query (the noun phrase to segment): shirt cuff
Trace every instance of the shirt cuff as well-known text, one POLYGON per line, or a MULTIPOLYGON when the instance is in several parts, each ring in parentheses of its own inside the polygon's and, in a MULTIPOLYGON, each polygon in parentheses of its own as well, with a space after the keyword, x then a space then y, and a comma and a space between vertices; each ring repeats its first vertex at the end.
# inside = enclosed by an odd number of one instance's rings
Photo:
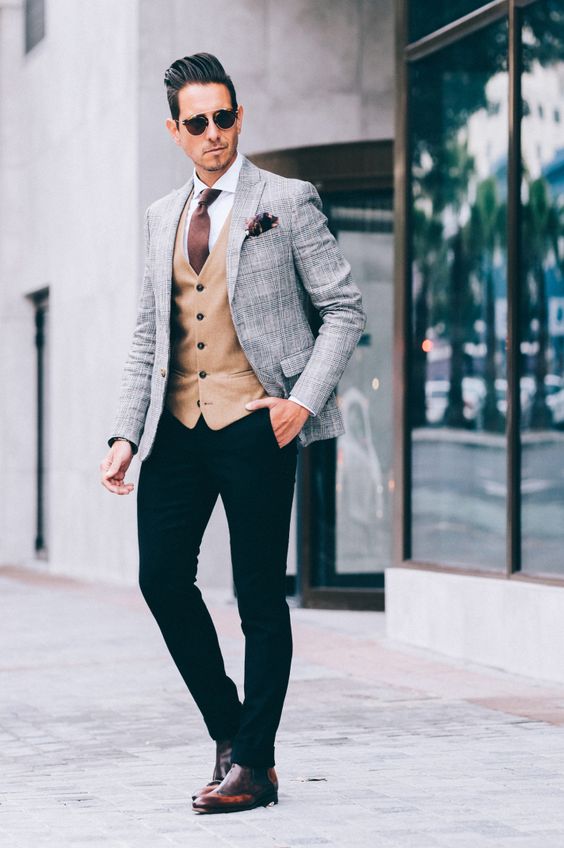
POLYGON ((314 413, 307 405, 302 402, 296 397, 294 395, 290 395, 288 399, 298 404, 308 410, 308 411, 313 417, 314 413))

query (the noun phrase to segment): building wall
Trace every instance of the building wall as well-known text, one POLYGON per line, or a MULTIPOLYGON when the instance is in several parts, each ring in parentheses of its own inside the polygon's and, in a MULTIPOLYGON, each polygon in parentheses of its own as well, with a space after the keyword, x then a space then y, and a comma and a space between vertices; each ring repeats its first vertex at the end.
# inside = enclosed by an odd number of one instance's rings
MULTIPOLYGON (((167 105, 162 74, 174 59, 198 51, 216 52, 233 78, 246 113, 241 149, 248 153, 295 146, 392 136, 393 121, 393 36, 391 0, 237 0, 210 0, 204 5, 193 0, 99 0, 89 3, 61 0, 47 2, 46 37, 26 57, 23 53, 23 15, 20 0, 0 0, 0 210, 2 229, 0 244, 0 373, 2 396, 9 399, 0 411, 0 473, 4 483, 0 497, 0 563, 34 563, 35 481, 35 363, 33 309, 25 295, 50 285, 50 328, 49 557, 48 570, 93 579, 134 582, 137 569, 135 498, 111 496, 99 483, 99 468, 116 407, 121 373, 133 331, 141 276, 143 211, 150 202, 186 181, 192 166, 166 132, 167 105)), ((227 528, 219 505, 205 537, 201 555, 202 584, 230 586, 227 528)), ((127 478, 136 484, 140 464, 134 459, 127 478)), ((295 534, 291 543, 290 571, 295 570, 295 534)))
POLYGON ((33 559, 35 508, 35 363, 33 309, 25 295, 49 285, 50 289, 49 433, 49 567, 52 571, 114 579, 131 579, 134 537, 123 529, 124 516, 131 517, 134 499, 114 499, 100 486, 98 468, 103 455, 119 379, 116 362, 124 357, 135 303, 140 251, 137 148, 138 70, 137 0, 98 0, 95 4, 58 0, 46 4, 46 37, 26 56, 23 50, 23 12, 20 3, 3 4, 0 10, 1 70, 0 124, 2 136, 0 173, 2 226, 0 308, 2 356, 2 392, 0 470, 2 476, 0 558, 1 563, 24 563, 33 559))
POLYGON ((1 562, 29 551, 29 543, 33 536, 33 522, 28 505, 34 494, 31 466, 34 442, 34 429, 29 418, 29 406, 22 387, 30 385, 33 378, 32 342, 24 337, 27 332, 32 340, 29 308, 22 296, 20 251, 22 215, 24 197, 21 191, 23 167, 19 134, 14 129, 23 125, 23 108, 11 92, 13 81, 13 68, 20 68, 22 35, 20 2, 0 1, 0 304, 0 380, 2 403, 0 407, 0 543, 1 562))
POLYGON ((403 568, 393 568, 386 571, 386 612, 387 634, 391 640, 416 646, 461 659, 540 679, 564 682, 564 587, 509 580, 403 568))

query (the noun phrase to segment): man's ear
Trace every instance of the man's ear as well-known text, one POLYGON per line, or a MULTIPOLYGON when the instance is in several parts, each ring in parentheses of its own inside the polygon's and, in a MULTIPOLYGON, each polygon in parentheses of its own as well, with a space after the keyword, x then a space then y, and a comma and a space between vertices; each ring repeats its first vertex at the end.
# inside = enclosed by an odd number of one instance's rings
POLYGON ((170 118, 166 120, 166 127, 176 144, 179 145, 180 143, 180 137, 178 128, 176 122, 170 118))
POLYGON ((244 110, 243 106, 239 104, 238 106, 237 127, 237 131, 238 135, 241 132, 244 112, 244 110))

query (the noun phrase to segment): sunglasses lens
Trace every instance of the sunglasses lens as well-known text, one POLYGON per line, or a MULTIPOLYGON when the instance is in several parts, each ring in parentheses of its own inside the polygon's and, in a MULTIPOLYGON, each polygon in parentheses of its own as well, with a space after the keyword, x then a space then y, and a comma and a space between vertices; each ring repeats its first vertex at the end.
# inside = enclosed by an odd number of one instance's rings
MULTIPOLYGON (((237 116, 236 112, 232 110, 223 109, 215 112, 213 116, 215 124, 218 128, 226 130, 230 128, 234 125, 237 116)), ((204 115, 197 115, 192 118, 182 122, 190 134, 195 135, 201 135, 206 129, 208 125, 208 118, 204 115)))
POLYGON ((197 116, 184 122, 187 129, 190 134, 194 135, 198 135, 202 134, 205 130, 207 126, 208 122, 205 116, 197 116))
POLYGON ((231 128, 234 124, 236 119, 236 113, 231 110, 218 110, 214 115, 214 120, 217 126, 221 129, 227 129, 231 128))

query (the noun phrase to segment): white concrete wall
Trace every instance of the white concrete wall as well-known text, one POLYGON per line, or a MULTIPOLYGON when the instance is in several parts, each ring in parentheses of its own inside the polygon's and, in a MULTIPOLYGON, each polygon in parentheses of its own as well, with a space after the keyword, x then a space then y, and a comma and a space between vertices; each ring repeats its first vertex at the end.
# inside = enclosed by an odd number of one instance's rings
POLYGON ((24 118, 27 109, 15 94, 13 87, 21 69, 23 35, 21 3, 17 0, 0 0, 0 398, 0 563, 32 555, 34 535, 33 497, 35 491, 33 469, 35 450, 35 431, 30 411, 35 392, 35 381, 32 310, 24 295, 22 250, 23 212, 26 203, 23 188, 25 161, 22 139, 31 131, 24 118))
POLYGON ((49 542, 49 569, 89 577, 131 580, 135 566, 133 537, 122 529, 134 511, 134 499, 112 497, 100 486, 98 470, 116 400, 119 374, 115 361, 124 358, 136 300, 140 250, 137 148, 138 68, 137 1, 130 0, 77 3, 73 0, 53 0, 47 4, 46 37, 26 56, 23 51, 23 16, 21 8, 0 10, 1 67, 2 189, 1 319, 2 323, 2 477, 1 512, 4 517, 0 547, 0 562, 23 563, 33 558, 35 510, 35 364, 33 310, 24 295, 50 285, 50 325, 49 542))
POLYGON ((535 678, 564 682, 564 588, 530 582, 462 575, 405 568, 391 568, 386 571, 386 607, 387 635, 391 640, 424 648, 444 654, 535 678))

